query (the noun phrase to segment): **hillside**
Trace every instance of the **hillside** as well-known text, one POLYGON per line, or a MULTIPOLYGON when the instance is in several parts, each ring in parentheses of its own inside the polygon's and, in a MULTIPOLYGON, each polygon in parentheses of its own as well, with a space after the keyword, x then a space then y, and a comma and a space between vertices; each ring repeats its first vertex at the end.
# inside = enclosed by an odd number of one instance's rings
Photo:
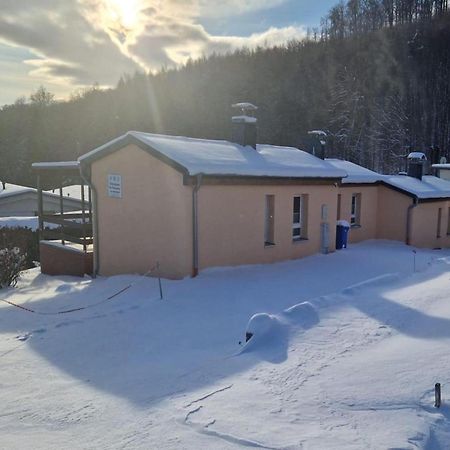
POLYGON ((231 103, 238 101, 250 101, 259 106, 259 142, 307 147, 311 144, 306 138, 308 129, 323 129, 329 132, 328 153, 333 156, 344 157, 376 170, 389 173, 403 168, 403 155, 411 149, 426 150, 432 145, 438 145, 444 154, 448 154, 450 139, 450 18, 445 1, 351 1, 339 4, 323 19, 321 27, 311 31, 307 39, 280 47, 238 51, 227 55, 216 55, 190 62, 186 66, 153 74, 123 75, 116 88, 104 91, 96 87, 75 93, 68 102, 54 102, 52 94, 42 89, 32 95, 29 102, 24 97, 12 105, 4 106, 0 112, 0 179, 23 184, 35 184, 29 167, 32 161, 72 159, 129 130, 134 130, 210 138, 230 138, 231 103))

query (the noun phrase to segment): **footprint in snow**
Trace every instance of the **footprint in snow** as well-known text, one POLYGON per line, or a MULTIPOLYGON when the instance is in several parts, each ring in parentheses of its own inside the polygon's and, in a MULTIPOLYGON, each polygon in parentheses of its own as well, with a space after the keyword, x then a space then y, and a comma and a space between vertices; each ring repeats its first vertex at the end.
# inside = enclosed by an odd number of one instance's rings
POLYGON ((46 332, 47 330, 44 328, 40 328, 24 334, 16 336, 16 339, 23 342, 27 340, 34 334, 41 334, 46 332))

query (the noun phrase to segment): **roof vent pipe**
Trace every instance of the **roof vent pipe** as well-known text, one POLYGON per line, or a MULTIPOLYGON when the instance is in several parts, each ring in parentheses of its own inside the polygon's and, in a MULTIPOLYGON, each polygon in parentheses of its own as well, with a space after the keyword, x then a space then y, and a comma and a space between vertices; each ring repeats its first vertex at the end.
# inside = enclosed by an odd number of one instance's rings
POLYGON ((424 172, 424 166, 427 159, 425 154, 421 152, 411 152, 407 157, 407 172, 408 176, 416 178, 420 180, 422 179, 424 172))
POLYGON ((257 120, 253 115, 254 111, 258 110, 257 106, 247 102, 232 104, 232 107, 241 110, 241 115, 235 116, 232 117, 232 141, 237 144, 244 146, 250 146, 256 149, 257 133, 257 120))

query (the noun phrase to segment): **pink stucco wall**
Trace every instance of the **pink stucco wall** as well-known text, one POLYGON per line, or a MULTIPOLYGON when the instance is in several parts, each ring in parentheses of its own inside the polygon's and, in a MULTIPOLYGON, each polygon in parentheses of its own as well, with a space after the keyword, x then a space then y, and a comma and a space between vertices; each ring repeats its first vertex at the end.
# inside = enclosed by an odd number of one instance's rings
POLYGON ((379 205, 377 221, 377 239, 386 239, 406 242, 406 237, 407 215, 408 206, 412 204, 412 198, 406 195, 384 186, 380 186, 378 193, 378 203, 379 205))
MULTIPOLYGON (((97 211, 99 230, 99 269, 102 276, 122 273, 144 273, 158 261, 161 268, 161 275, 170 278, 179 278, 192 274, 192 186, 183 186, 182 174, 132 144, 93 163, 92 168, 92 180, 97 189, 98 200, 97 211), (123 198, 108 197, 107 186, 107 174, 121 174, 123 198)), ((329 223, 330 252, 335 250, 335 226, 337 189, 334 184, 322 185, 212 185, 204 184, 198 193, 199 227, 199 265, 201 270, 208 267, 271 262, 301 257, 320 252, 321 248, 320 226, 322 221, 329 223), (308 233, 306 240, 292 241, 292 202, 295 195, 308 195, 307 225, 308 233), (275 246, 264 246, 264 216, 266 195, 275 195, 275 246), (322 220, 323 205, 328 218, 322 220)))
POLYGON ((412 212, 412 223, 411 244, 418 247, 435 248, 446 248, 450 247, 450 235, 448 234, 449 228, 449 212, 450 202, 446 201, 439 201, 435 202, 428 202, 419 204, 412 212), (438 211, 441 207, 440 234, 438 238, 438 211))
POLYGON ((181 174, 135 146, 130 145, 93 163, 92 168, 92 181, 96 187, 98 196, 97 209, 99 232, 99 270, 101 275, 109 275, 123 273, 145 273, 159 261, 161 269, 161 276, 169 278, 179 278, 191 274, 192 248, 192 224, 191 203, 192 187, 183 186, 181 174), (107 174, 120 174, 122 179, 123 198, 108 197, 107 189, 107 174))
MULTIPOLYGON (((350 221, 351 197, 353 193, 361 194, 360 227, 350 229, 350 243, 376 238, 406 241, 407 210, 412 201, 410 197, 383 186, 352 186, 287 184, 283 185, 261 184, 221 185, 204 182, 198 193, 199 268, 204 269, 210 267, 273 262, 304 257, 321 251, 321 223, 326 222, 329 227, 329 250, 334 252, 337 214, 338 193, 341 197, 340 218, 350 221), (293 197, 307 195, 308 203, 306 214, 307 239, 296 241, 292 239, 293 197), (273 195, 275 200, 274 215, 274 245, 266 246, 264 242, 265 208, 265 195, 273 195)), ((97 190, 97 214, 99 229, 99 270, 102 275, 125 273, 145 273, 159 261, 161 277, 178 278, 191 275, 193 270, 192 186, 184 186, 182 174, 132 144, 97 161, 92 164, 92 180, 97 190), (122 198, 109 197, 107 187, 108 174, 120 174, 122 178, 122 198)), ((421 247, 450 247, 450 238, 447 234, 450 202, 421 203, 412 213, 412 244, 421 247), (438 207, 442 208, 441 237, 436 237, 438 207)))
POLYGON ((351 227, 349 235, 349 242, 354 243, 369 239, 374 239, 377 235, 378 198, 378 185, 372 185, 364 186, 360 185, 342 185, 339 189, 339 193, 341 197, 340 215, 339 219, 345 220, 350 223, 351 215, 352 194, 360 194, 361 198, 360 217, 360 221, 359 226, 351 227))
POLYGON ((297 258, 321 252, 321 222, 329 222, 330 252, 335 250, 335 234, 336 200, 337 188, 333 185, 278 186, 270 185, 244 186, 235 185, 231 186, 202 186, 199 192, 199 238, 200 268, 231 265, 264 263, 297 258), (307 240, 292 241, 293 196, 308 195, 307 228, 307 240), (264 246, 264 216, 266 195, 275 195, 275 246, 264 246), (322 205, 327 206, 327 220, 322 220, 322 205))

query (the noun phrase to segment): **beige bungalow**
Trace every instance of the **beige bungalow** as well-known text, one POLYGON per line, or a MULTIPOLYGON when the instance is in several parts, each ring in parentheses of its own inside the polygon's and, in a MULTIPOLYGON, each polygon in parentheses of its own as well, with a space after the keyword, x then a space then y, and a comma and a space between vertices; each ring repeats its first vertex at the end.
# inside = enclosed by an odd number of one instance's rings
POLYGON ((95 195, 95 262, 98 273, 108 275, 129 272, 144 273, 157 264, 163 277, 176 278, 197 274, 199 270, 209 267, 272 262, 302 257, 315 253, 333 251, 335 239, 336 198, 339 181, 347 174, 328 163, 296 148, 265 145, 246 146, 231 142, 195 139, 130 132, 125 135, 81 157, 80 163, 95 195))
MULTIPOLYGON (((422 176, 422 161, 411 161, 411 175, 384 176, 347 161, 319 158, 296 148, 256 144, 256 119, 245 115, 233 118, 233 137, 231 141, 208 140, 153 134, 131 131, 80 157, 77 163, 81 181, 89 187, 92 194, 92 212, 84 214, 82 224, 70 223, 62 217, 42 219, 64 223, 69 227, 81 227, 83 234, 68 246, 69 237, 65 234, 63 240, 48 239, 42 229, 41 252, 41 267, 44 272, 82 274, 88 271, 93 263, 93 274, 148 273, 151 268, 158 267, 157 275, 173 279, 191 276, 208 267, 266 263, 299 258, 312 254, 333 252, 336 248, 336 224, 339 219, 350 223, 350 243, 370 239, 386 239, 399 240, 418 247, 450 247, 450 182, 431 176, 422 176)), ((39 169, 49 170, 48 163, 39 169)))
POLYGON ((417 176, 399 175, 382 175, 350 162, 329 159, 328 162, 347 173, 347 177, 342 179, 339 188, 337 214, 337 219, 347 220, 351 225, 349 237, 349 242, 357 242, 368 239, 381 239, 398 240, 417 247, 438 248, 450 247, 450 182, 446 180, 429 175, 422 175, 420 171, 417 176))

